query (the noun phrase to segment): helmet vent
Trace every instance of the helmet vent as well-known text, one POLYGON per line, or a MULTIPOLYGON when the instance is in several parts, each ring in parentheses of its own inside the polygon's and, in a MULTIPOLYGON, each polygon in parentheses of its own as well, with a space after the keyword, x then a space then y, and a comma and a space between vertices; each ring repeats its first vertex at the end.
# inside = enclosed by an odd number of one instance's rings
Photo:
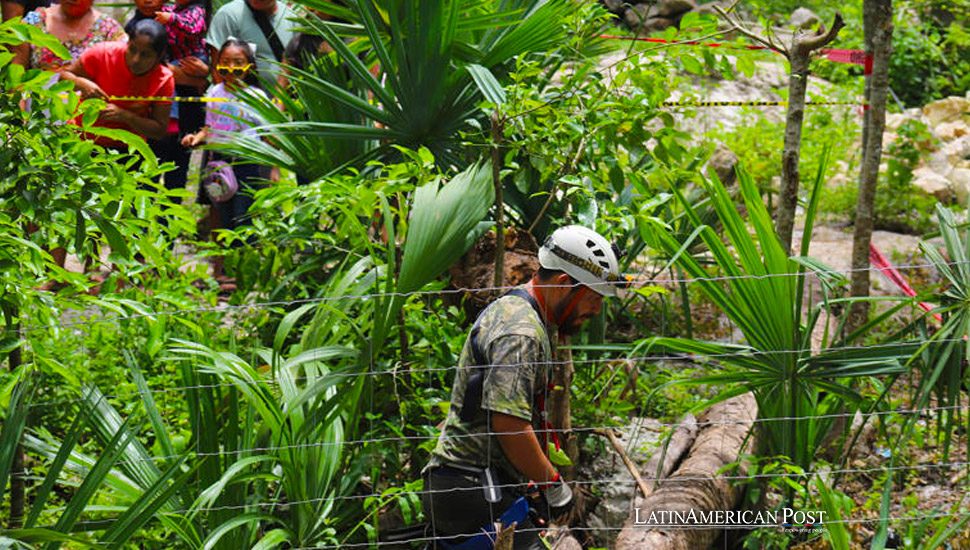
POLYGON ((593 255, 597 257, 605 257, 605 252, 601 249, 597 249, 593 251, 593 255))
POLYGON ((599 261, 599 264, 606 269, 609 270, 610 266, 608 262, 604 260, 600 260, 602 261, 599 261))
POLYGON ((587 248, 593 248, 597 245, 596 244, 595 242, 591 240, 587 240, 586 244, 587 248))

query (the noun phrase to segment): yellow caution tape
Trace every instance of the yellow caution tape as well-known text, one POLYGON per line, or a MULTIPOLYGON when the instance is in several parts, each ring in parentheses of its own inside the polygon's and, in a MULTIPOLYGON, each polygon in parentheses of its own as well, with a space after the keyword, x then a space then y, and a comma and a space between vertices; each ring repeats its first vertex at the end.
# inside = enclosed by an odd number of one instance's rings
POLYGON ((113 101, 130 101, 153 102, 196 102, 200 103, 215 102, 225 102, 232 100, 228 98, 210 98, 204 97, 182 96, 167 97, 161 96, 108 96, 106 100, 113 101))

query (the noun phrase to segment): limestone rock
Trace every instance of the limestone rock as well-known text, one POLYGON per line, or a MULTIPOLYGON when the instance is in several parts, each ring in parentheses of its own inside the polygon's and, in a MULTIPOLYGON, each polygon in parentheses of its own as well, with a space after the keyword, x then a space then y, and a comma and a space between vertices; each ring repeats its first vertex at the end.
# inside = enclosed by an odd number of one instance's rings
POLYGON ((643 33, 648 33, 661 31, 676 24, 674 20, 666 17, 662 17, 658 15, 657 7, 649 4, 639 4, 627 10, 624 15, 624 21, 631 29, 643 33))
POLYGON ((814 29, 820 22, 820 17, 810 10, 804 7, 800 7, 792 13, 790 21, 790 26, 801 29, 814 29))
POLYGON ((910 118, 906 113, 886 113, 885 130, 888 132, 895 132, 904 122, 910 118))
POLYGON ((658 15, 662 17, 671 18, 675 17, 692 10, 697 9, 698 6, 695 0, 659 0, 656 5, 658 15))
POLYGON ((649 4, 638 4, 627 8, 624 14, 624 21, 629 28, 633 30, 641 29, 650 18, 657 16, 657 12, 653 5, 649 4))
POLYGON ((952 166, 957 166, 970 158, 970 135, 966 135, 957 139, 948 142, 943 145, 940 150, 940 154, 943 155, 952 166))
POLYGON ((726 186, 732 186, 736 180, 736 175, 735 168, 739 160, 738 156, 729 148, 723 144, 719 144, 717 148, 712 155, 708 164, 709 168, 715 172, 718 178, 726 186))
POLYGON ((613 13, 622 13, 624 8, 625 0, 603 0, 603 3, 607 10, 613 13))
POLYGON ((941 149, 939 150, 933 151, 925 158, 924 165, 939 174, 945 177, 949 175, 953 168, 946 150, 941 149))
POLYGON ((924 192, 935 197, 938 201, 947 202, 951 199, 951 193, 949 179, 927 167, 921 167, 914 170, 913 175, 914 176, 913 185, 924 192))
POLYGON ((717 11, 715 10, 715 6, 721 5, 718 1, 704 3, 699 5, 696 11, 701 14, 717 15, 717 11))
POLYGON ((675 20, 663 17, 653 17, 646 21, 642 29, 645 32, 655 32, 662 31, 677 24, 675 20))
POLYGON ((970 101, 963 97, 952 96, 945 99, 939 100, 929 104, 923 107, 923 113, 929 120, 931 126, 935 128, 944 122, 948 122, 960 120, 970 109, 970 101))
POLYGON ((935 132, 940 139, 948 142, 966 135, 970 133, 970 127, 963 120, 953 120, 955 121, 944 122, 935 127, 935 132))
POLYGON ((958 202, 965 207, 968 203, 968 197, 970 197, 970 169, 964 168, 956 168, 951 173, 948 179, 952 188, 952 192, 958 202))

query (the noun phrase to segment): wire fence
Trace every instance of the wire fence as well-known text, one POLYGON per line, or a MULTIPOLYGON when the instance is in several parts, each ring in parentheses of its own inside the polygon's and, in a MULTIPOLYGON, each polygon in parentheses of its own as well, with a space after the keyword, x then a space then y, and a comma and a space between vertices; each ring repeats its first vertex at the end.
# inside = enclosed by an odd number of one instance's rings
MULTIPOLYGON (((966 342, 962 335, 950 338, 938 338, 922 342, 889 342, 873 345, 842 345, 815 351, 804 348, 763 350, 732 343, 721 344, 726 353, 692 354, 653 349, 648 345, 610 352, 617 356, 572 358, 548 361, 550 366, 563 365, 622 368, 633 364, 640 373, 645 365, 668 371, 728 363, 734 360, 796 355, 806 361, 820 353, 832 356, 863 351, 899 351, 900 355, 911 355, 916 348, 928 349, 966 342)), ((78 398, 31 402, 32 409, 53 409, 82 404, 93 409, 101 402, 139 400, 149 396, 204 390, 312 383, 323 378, 352 380, 362 378, 448 375, 477 365, 395 368, 384 370, 334 371, 321 376, 284 376, 268 364, 257 380, 236 380, 103 394, 92 393, 78 398)), ((515 286, 495 286, 484 288, 460 288, 400 293, 384 292, 231 305, 209 306, 96 317, 52 325, 24 327, 23 334, 111 323, 121 323, 170 316, 196 316, 207 313, 235 313, 243 315, 274 309, 287 310, 310 304, 345 304, 392 297, 409 298, 437 298, 449 295, 460 296, 508 291, 515 286)), ((122 459, 129 467, 150 462, 152 467, 165 466, 187 457, 194 460, 217 459, 239 460, 264 454, 309 453, 338 448, 374 449, 400 445, 411 447, 429 445, 440 437, 436 429, 426 433, 404 434, 387 437, 360 437, 327 441, 270 444, 243 448, 141 456, 136 453, 122 459)), ((634 425, 627 448, 634 448, 639 432, 645 429, 670 433, 688 424, 700 429, 719 425, 770 426, 784 422, 812 422, 841 419, 858 422, 895 417, 917 417, 941 414, 963 414, 970 405, 961 404, 904 409, 839 412, 827 414, 729 420, 696 420, 687 424, 679 422, 654 422, 648 426, 634 425)), ((788 479, 802 482, 820 476, 884 476, 891 473, 942 473, 964 469, 970 472, 970 462, 957 457, 948 462, 845 467, 814 471, 722 472, 715 477, 729 483, 788 479)), ((331 494, 303 499, 261 500, 229 505, 203 505, 163 511, 171 515, 228 512, 283 511, 296 506, 345 503, 361 506, 375 499, 427 498, 450 490, 423 489, 389 494, 386 490, 349 494, 331 494)), ((697 277, 641 277, 630 284, 647 285, 733 284, 745 280, 769 280, 777 278, 847 276, 856 271, 883 272, 878 268, 826 270, 779 274, 697 277)), ((569 482, 576 487, 620 487, 632 497, 637 491, 638 480, 612 477, 585 479, 569 482)), ((647 472, 639 482, 654 483, 708 483, 712 477, 685 476, 663 477, 647 472)), ((721 525, 663 525, 650 528, 679 529, 753 529, 779 526, 721 525)), ((377 541, 305 547, 309 549, 401 546, 400 542, 377 541)), ((567 433, 578 435, 602 434, 619 426, 613 424, 574 427, 567 433)), ((483 431, 454 435, 456 439, 524 434, 528 431, 512 432, 483 431)), ((898 271, 939 269, 939 263, 913 263, 895 267, 898 271)), ((824 522, 829 525, 867 523, 883 520, 863 518, 851 518, 824 522)), ((885 521, 914 521, 948 516, 938 515, 885 517, 885 521)), ((494 484, 496 490, 523 491, 525 483, 494 484)), ((517 369, 533 363, 528 362, 488 365, 489 369, 517 369)), ((87 471, 94 463, 75 458, 72 466, 77 473, 87 471)), ((621 529, 615 526, 595 528, 579 527, 576 532, 587 530, 601 534, 621 529)), ((179 356, 177 352, 166 355, 165 360, 198 362, 200 358, 179 356)), ((409 539, 408 544, 431 542, 434 537, 421 537, 409 539)), ((641 452, 659 448, 657 441, 640 445, 641 452)), ((10 477, 32 479, 29 471, 15 472, 10 477)), ((960 268, 968 262, 949 262, 946 267, 960 268)))
MULTIPOLYGON (((254 312, 269 308, 287 309, 308 304, 334 302, 349 302, 394 296, 408 297, 433 297, 448 294, 504 291, 515 287, 503 286, 484 289, 452 289, 403 293, 380 293, 239 305, 195 308, 114 316, 65 324, 58 327, 120 322, 151 318, 161 315, 197 315, 201 313, 227 311, 254 312)), ((648 429, 669 432, 686 425, 702 428, 723 425, 755 426, 766 423, 851 419, 865 421, 893 416, 924 416, 946 413, 960 413, 970 406, 970 405, 930 406, 910 409, 880 410, 738 420, 696 420, 686 424, 679 422, 653 422, 648 429)), ((737 351, 699 355, 664 353, 630 354, 613 357, 581 358, 549 362, 555 364, 621 367, 621 363, 636 364, 662 362, 667 370, 679 362, 694 366, 703 362, 721 362, 742 357, 797 355, 811 357, 811 349, 759 350, 735 344, 724 344, 737 347, 737 351)), ((259 446, 243 449, 225 449, 213 452, 188 451, 188 456, 195 459, 235 457, 239 459, 266 453, 308 452, 329 448, 429 444, 439 437, 434 433, 259 446)), ((970 462, 956 459, 949 462, 836 468, 809 472, 786 471, 747 473, 721 472, 716 478, 729 482, 786 479, 802 481, 819 476, 887 474, 891 472, 935 472, 970 469, 970 462)), ((358 494, 334 494, 306 499, 247 502, 243 504, 203 506, 164 511, 171 515, 260 510, 285 510, 294 506, 346 502, 361 504, 372 499, 423 498, 450 491, 424 489, 393 494, 375 491, 358 494)), ((99 401, 118 401, 150 395, 251 385, 311 382, 320 378, 306 376, 278 377, 270 370, 260 379, 158 388, 148 390, 84 396, 77 399, 34 402, 31 407, 44 408, 86 403, 94 408, 99 401)), ((460 365, 439 367, 403 368, 382 371, 330 372, 325 377, 346 378, 440 374, 459 371, 460 365)), ((840 346, 823 350, 827 354, 849 353, 862 350, 901 348, 910 352, 917 345, 932 346, 962 343, 965 338, 939 338, 925 343, 895 342, 866 346, 840 346)), ((643 284, 688 284, 707 282, 728 284, 737 279, 769 279, 771 275, 649 280, 643 284)), ((620 486, 634 495, 638 481, 612 477, 571 481, 577 487, 620 486)), ((950 516, 937 514, 920 516, 903 516, 879 519, 855 518, 829 521, 825 524, 849 524, 882 521, 910 521, 950 516)), ((650 483, 708 483, 712 478, 692 476, 660 477, 648 473, 640 481, 650 483)), ((678 529, 753 529, 779 526, 757 525, 653 525, 649 528, 678 529)), ((369 541, 305 547, 309 549, 400 546, 400 542, 369 541)), ((161 464, 185 458, 185 454, 140 457, 126 457, 128 464, 146 463, 161 464)), ((593 434, 615 429, 616 425, 574 427, 568 432, 573 434, 593 434)), ((455 438, 508 435, 528 432, 485 432, 458 434, 455 438)), ((525 483, 494 484, 496 490, 522 491, 525 483)), ((580 526, 573 531, 591 530, 600 533, 620 530, 615 525, 593 529, 580 526)), ((488 366, 497 369, 516 369, 532 363, 523 362, 488 366)), ((911 264, 896 268, 901 270, 935 268, 935 264, 911 264)), ((411 545, 432 541, 433 536, 408 540, 411 545)), ((31 477, 28 471, 14 473, 12 477, 31 477)), ((82 470, 87 466, 79 460, 74 466, 82 470)), ((829 271, 843 276, 851 271, 829 271)), ((793 273, 779 276, 795 277, 803 274, 793 273)))
MULTIPOLYGON (((44 331, 69 329, 107 323, 118 323, 170 316, 194 316, 207 313, 253 313, 275 308, 287 309, 310 304, 339 304, 396 297, 400 298, 458 296, 480 293, 496 293, 511 290, 513 285, 406 292, 382 292, 233 305, 228 304, 104 316, 51 324, 26 326, 18 330, 21 336, 44 331)), ((450 365, 439 367, 403 368, 349 372, 331 372, 321 377, 299 376, 278 377, 271 368, 261 379, 189 385, 97 395, 91 394, 80 398, 33 402, 29 406, 35 409, 48 409, 80 404, 93 407, 102 402, 143 398, 147 396, 212 389, 313 382, 325 377, 331 379, 349 379, 457 373, 459 369, 478 367, 450 365)), ((123 459, 128 464, 173 462, 188 456, 195 459, 230 457, 240 458, 267 453, 310 452, 323 449, 393 445, 423 445, 437 440, 440 434, 435 433, 357 438, 307 443, 263 445, 240 449, 223 449, 211 452, 190 450, 186 453, 143 457, 128 456, 123 459)), ((671 432, 688 425, 698 428, 728 425, 758 426, 762 424, 844 419, 867 421, 894 416, 905 417, 964 412, 970 405, 959 404, 905 409, 858 411, 812 415, 730 420, 696 420, 689 422, 654 422, 647 428, 637 424, 630 439, 635 439, 638 430, 647 429, 671 432)), ((812 350, 803 348, 771 350, 761 350, 737 344, 724 344, 738 348, 732 352, 703 354, 651 353, 649 347, 643 352, 617 356, 549 361, 548 365, 618 366, 619 362, 638 364, 663 362, 663 368, 671 370, 677 361, 695 367, 698 363, 725 362, 738 358, 793 355, 812 357, 812 350)), ((715 477, 728 482, 785 479, 803 480, 819 476, 885 474, 896 472, 919 472, 970 469, 970 461, 955 459, 948 462, 834 468, 814 471, 738 472, 719 472, 715 477)), ((358 494, 332 494, 304 499, 258 500, 241 504, 203 506, 163 511, 168 515, 260 510, 265 509, 281 510, 308 504, 366 501, 372 499, 418 498, 453 491, 449 489, 421 489, 390 494, 385 491, 375 491, 358 494)), ((727 284, 744 280, 768 280, 776 278, 846 276, 862 271, 882 273, 883 268, 870 267, 861 269, 823 270, 776 274, 678 278, 636 278, 630 285, 674 286, 702 283, 727 284)), ((844 345, 821 350, 825 354, 898 348, 903 352, 919 345, 930 347, 965 342, 966 337, 933 339, 927 342, 893 342, 876 345, 844 345)), ((825 521, 823 525, 922 521, 930 519, 966 517, 970 511, 875 518, 842 518, 825 521)), ((579 487, 611 485, 627 487, 631 495, 636 492, 638 480, 610 477, 574 480, 569 483, 579 487)), ((401 542, 373 541, 297 547, 292 550, 402 546, 401 542)), ((651 476, 649 472, 640 481, 654 483, 705 483, 712 480, 709 476, 651 476)), ((780 526, 776 525, 671 525, 651 525, 667 529, 703 529, 746 530, 780 526)), ((456 439, 505 436, 546 431, 482 431, 451 436, 456 439)), ((619 426, 607 425, 574 427, 566 432, 573 434, 599 434, 619 426)), ((667 102, 666 106, 727 106, 741 103, 724 101, 667 102)), ((575 532, 615 532, 624 528, 617 526, 585 527, 572 527, 575 532)), ((900 271, 938 268, 942 264, 917 263, 894 267, 900 271)), ((526 482, 493 484, 492 488, 523 491, 530 485, 526 482)), ((533 363, 519 362, 487 366, 491 369, 517 369, 533 363)), ((412 537, 408 544, 433 542, 434 536, 412 537)), ((808 102, 817 105, 854 105, 854 102, 808 102)), ((754 104, 769 106, 785 105, 784 101, 765 101, 754 104)), ((31 477, 28 470, 12 472, 12 477, 31 477)), ((80 458, 73 465, 82 471, 87 465, 80 458)), ((969 262, 949 262, 945 266, 956 267, 969 262)), ((539 528, 526 528, 519 531, 546 531, 539 528)), ((476 536, 477 531, 456 536, 476 536)), ((197 359, 171 357, 180 360, 193 361, 197 359)), ((130 4, 103 4, 126 7, 130 4)))
MULTIPOLYGON (((203 313, 238 312, 254 312, 269 308, 290 307, 311 304, 391 298, 458 296, 481 293, 488 294, 513 290, 515 285, 504 285, 473 288, 457 288, 403 292, 379 292, 363 294, 330 296, 290 300, 258 302, 246 304, 228 304, 127 314, 44 325, 27 326, 19 329, 20 335, 43 330, 62 329, 73 327, 117 321, 124 321, 165 316, 190 315, 203 313)), ((803 272, 733 275, 705 277, 673 277, 639 278, 617 285, 632 288, 640 286, 658 286, 703 283, 728 283, 732 281, 755 280, 767 280, 785 278, 836 276, 846 277, 857 272, 884 273, 885 268, 871 267, 833 270, 816 269, 803 272)), ((893 266, 898 271, 925 269, 936 269, 942 265, 952 267, 969 264, 970 261, 939 263, 921 263, 893 266)), ((580 285, 545 285, 551 288, 572 288, 580 285)))

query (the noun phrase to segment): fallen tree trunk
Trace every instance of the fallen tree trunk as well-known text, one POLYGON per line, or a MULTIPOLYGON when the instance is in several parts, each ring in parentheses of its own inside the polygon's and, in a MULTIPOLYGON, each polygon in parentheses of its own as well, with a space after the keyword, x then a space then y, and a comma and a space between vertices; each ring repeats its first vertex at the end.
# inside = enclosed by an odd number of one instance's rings
MULTIPOLYGON (((757 405, 753 395, 749 393, 718 403, 704 412, 699 422, 702 427, 687 457, 676 471, 648 496, 635 499, 634 511, 618 537, 615 546, 616 550, 648 549, 653 550, 683 550, 706 549, 713 543, 719 533, 718 529, 656 528, 642 524, 655 512, 681 512, 685 514, 692 510, 698 515, 703 512, 732 510, 740 496, 740 488, 732 485, 719 470, 731 463, 736 462, 743 449, 754 449, 756 440, 751 432, 757 412, 757 405)), ((745 475, 746 468, 743 462, 731 475, 745 475)))
POLYGON ((670 438, 660 452, 655 453, 645 467, 644 471, 650 481, 646 482, 648 490, 644 492, 643 497, 649 496, 659 485, 660 480, 667 478, 673 472, 674 468, 691 448, 697 437, 699 428, 696 419, 693 414, 687 413, 681 419, 670 438))

